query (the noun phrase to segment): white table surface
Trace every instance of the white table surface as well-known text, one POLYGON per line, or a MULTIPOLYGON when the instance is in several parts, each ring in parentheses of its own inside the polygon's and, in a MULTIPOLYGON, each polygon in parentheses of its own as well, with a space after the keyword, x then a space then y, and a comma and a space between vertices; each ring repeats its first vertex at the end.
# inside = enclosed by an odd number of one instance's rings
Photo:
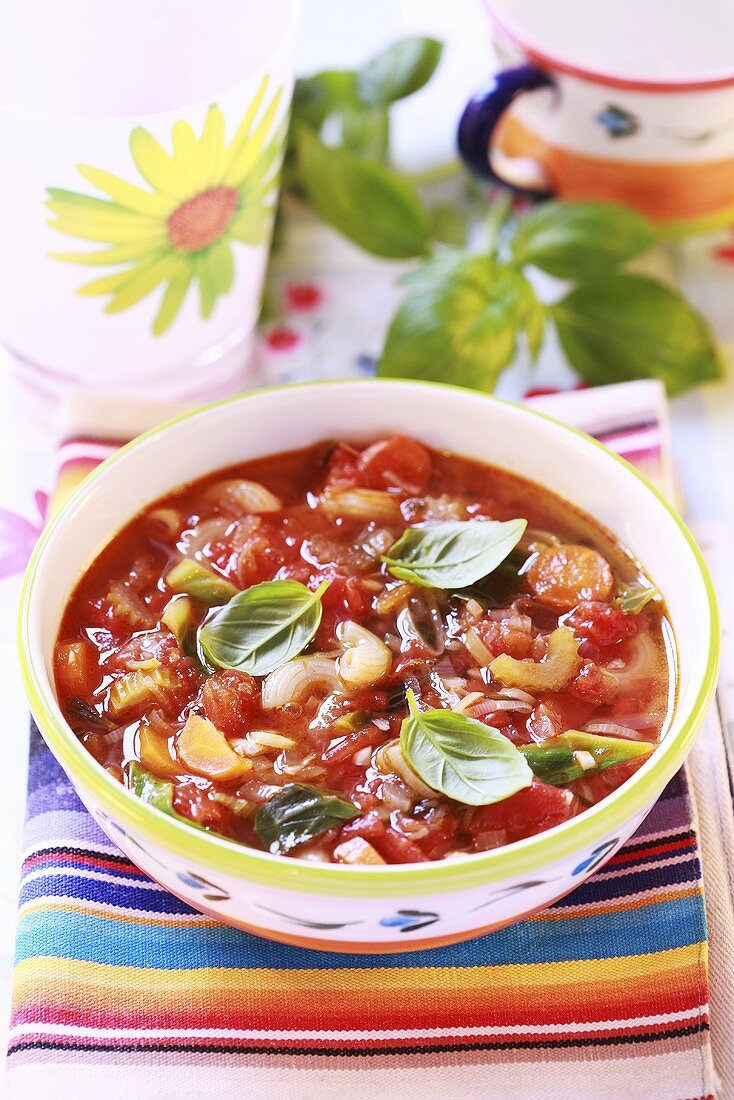
MULTIPOLYGON (((308 0, 299 69, 305 73, 326 66, 350 66, 404 33, 430 33, 448 43, 444 60, 432 85, 396 111, 394 135, 399 160, 415 169, 442 161, 452 153, 456 117, 468 94, 484 80, 491 67, 488 27, 477 0, 372 0, 369 5, 356 0, 308 0)), ((0 665, 3 669, 3 772, 7 779, 0 805, 0 1051, 3 1047, 9 1011, 17 887, 21 853, 26 781, 28 717, 15 654, 15 617, 20 578, 0 579, 0 665)), ((688 516, 702 534, 725 527, 734 544, 734 380, 727 381, 673 401, 674 448, 688 516)), ((37 488, 51 489, 52 439, 47 418, 14 380, 9 360, 0 349, 0 508, 16 512, 37 526, 39 519, 32 495, 37 488)), ((652 262, 661 275, 679 281, 687 293, 714 323, 731 364, 734 360, 734 266, 711 260, 712 240, 702 238, 677 248, 661 250, 652 262)), ((503 381, 501 390, 512 395, 521 392, 527 380, 527 368, 519 364, 503 381)), ((386 316, 374 318, 376 349, 386 316)), ((557 371, 557 358, 552 347, 546 352, 546 364, 557 371)), ((729 591, 719 593, 725 615, 731 611, 729 591)), ((0 525, 0 555, 4 549, 0 525)))

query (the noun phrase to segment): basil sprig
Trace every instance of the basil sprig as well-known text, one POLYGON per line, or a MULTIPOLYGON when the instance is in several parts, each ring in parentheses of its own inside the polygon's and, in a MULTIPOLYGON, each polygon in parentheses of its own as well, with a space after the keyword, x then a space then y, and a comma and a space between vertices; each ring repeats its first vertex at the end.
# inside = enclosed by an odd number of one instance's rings
POLYGON ((240 592, 199 627, 198 645, 206 661, 215 668, 232 668, 244 671, 254 676, 265 676, 299 654, 314 637, 321 621, 322 613, 321 597, 330 583, 325 580, 314 592, 299 582, 291 580, 266 581, 240 592))
POLYGON ((459 802, 474 806, 488 805, 505 799, 531 785, 533 773, 524 757, 512 742, 499 731, 461 713, 445 709, 419 710, 414 693, 408 690, 409 716, 402 721, 400 740, 402 754, 411 766, 429 787, 459 802))
POLYGON ((507 521, 477 520, 447 522, 430 525, 418 525, 407 529, 382 558, 394 576, 422 586, 449 589, 463 588, 487 576, 504 561, 521 539, 527 525, 525 519, 515 519, 507 521))
POLYGON ((652 279, 620 270, 622 265, 650 247, 660 236, 653 225, 631 210, 608 203, 547 203, 506 227, 501 224, 508 214, 497 202, 499 228, 492 246, 484 255, 456 248, 434 257, 406 280, 407 294, 390 323, 378 368, 380 376, 439 380, 472 388, 492 390, 500 374, 514 359, 522 335, 532 358, 538 355, 550 323, 554 326, 568 362, 582 378, 594 385, 650 376, 662 380, 671 394, 723 376, 722 360, 707 322, 677 290, 652 279), (529 266, 575 281, 575 285, 558 301, 541 301, 524 273, 529 266))
POLYGON ((314 838, 333 827, 357 817, 360 812, 353 804, 306 784, 287 784, 258 809, 255 819, 255 831, 267 850, 274 853, 287 851, 296 846, 314 838))
POLYGON ((645 377, 659 377, 672 393, 723 376, 722 360, 707 323, 677 290, 652 279, 626 273, 622 267, 662 239, 658 227, 628 207, 602 202, 544 202, 516 218, 506 192, 493 201, 487 218, 485 197, 475 187, 473 201, 466 186, 454 190, 453 202, 437 202, 431 186, 461 177, 462 169, 456 160, 411 174, 396 169, 390 146, 392 104, 422 88, 439 64, 443 46, 431 38, 410 37, 399 40, 359 69, 322 71, 296 81, 282 189, 309 203, 318 216, 364 250, 380 256, 402 259, 429 257, 428 262, 405 280, 407 295, 389 325, 378 369, 382 376, 432 379, 490 391, 523 344, 534 360, 550 327, 554 327, 569 364, 586 380, 595 384, 645 377), (575 283, 563 297, 550 283, 540 299, 526 274, 529 267, 575 283), (485 238, 483 250, 466 249, 466 241, 485 238), (471 232, 484 219, 484 233, 471 232))

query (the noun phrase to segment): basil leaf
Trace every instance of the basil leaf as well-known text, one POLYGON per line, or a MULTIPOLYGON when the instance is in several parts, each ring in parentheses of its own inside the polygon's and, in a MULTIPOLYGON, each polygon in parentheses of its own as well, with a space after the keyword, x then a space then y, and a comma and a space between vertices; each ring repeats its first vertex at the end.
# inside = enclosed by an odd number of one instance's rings
POLYGON ((254 827, 258 836, 267 850, 274 853, 287 851, 319 835, 333 827, 358 816, 359 811, 353 804, 311 786, 303 784, 288 784, 261 806, 256 814, 254 827))
POLYGON ((658 233, 646 218, 626 207, 608 203, 586 202, 572 203, 546 202, 537 206, 519 220, 510 245, 513 258, 520 265, 532 265, 558 278, 573 279, 597 275, 614 269, 652 246, 658 238, 658 233))
POLYGON ((468 217, 465 211, 453 203, 441 202, 431 206, 428 212, 429 217, 431 240, 455 246, 463 246, 466 242, 469 230, 468 217))
POLYGON ((152 806, 167 815, 177 819, 194 828, 203 831, 208 831, 187 817, 180 814, 173 808, 173 787, 172 783, 159 779, 146 771, 138 763, 132 762, 129 770, 130 782, 130 789, 140 800, 152 806))
POLYGON ((527 525, 523 518, 503 522, 487 520, 454 521, 429 525, 418 525, 407 529, 382 558, 394 576, 427 587, 450 589, 465 587, 485 577, 503 562, 521 539, 527 525))
POLYGON ((487 805, 506 799, 532 783, 532 772, 524 757, 510 740, 497 730, 458 712, 436 709, 422 712, 418 709, 414 693, 409 690, 407 695, 410 714, 401 724, 400 747, 406 760, 428 786, 459 802, 474 806, 487 805))
POLYGON ((389 139, 389 119, 387 109, 381 106, 367 106, 361 101, 357 91, 355 71, 327 70, 296 81, 293 100, 292 121, 295 126, 305 123, 316 131, 325 145, 332 147, 342 145, 356 153, 385 161, 389 139))
POLYGON ((489 257, 453 252, 434 259, 405 281, 410 291, 393 319, 387 334, 378 368, 379 376, 428 379, 479 389, 492 390, 501 372, 515 357, 518 331, 526 330, 536 351, 542 336, 544 310, 522 273, 489 257))
POLYGON ((388 104, 412 94, 427 83, 433 74, 440 60, 443 48, 442 43, 431 38, 414 36, 402 39, 369 61, 356 75, 357 90, 362 101, 366 104, 388 104))
POLYGON ((321 596, 330 583, 326 580, 313 592, 299 582, 291 580, 264 581, 239 593, 199 627, 198 645, 207 661, 214 667, 240 669, 254 676, 265 676, 299 654, 316 634, 322 615, 321 596))
POLYGON ((549 739, 538 745, 534 744, 522 745, 519 749, 535 775, 544 782, 553 785, 562 785, 628 761, 649 756, 655 747, 651 743, 616 737, 601 736, 581 731, 570 730, 554 738, 549 739))
POLYGON ((630 614, 638 614, 652 600, 660 595, 659 591, 653 585, 630 585, 619 595, 615 601, 616 605, 623 611, 630 614))
POLYGON ((296 129, 297 170, 299 180, 312 206, 320 217, 368 252, 390 258, 408 258, 427 254, 429 235, 427 212, 415 189, 403 178, 383 165, 367 160, 344 148, 328 148, 309 127, 301 126, 296 129))
POLYGON ((631 274, 615 274, 591 279, 577 287, 550 309, 568 362, 590 384, 600 384, 645 377, 660 378, 671 394, 677 394, 696 384, 722 377, 722 363, 708 324, 676 291, 654 280, 631 274))
POLYGON ((348 110, 358 109, 360 103, 356 88, 355 72, 346 70, 326 70, 307 77, 303 77, 296 80, 293 93, 292 114, 294 121, 306 123, 318 132, 328 117, 348 110))

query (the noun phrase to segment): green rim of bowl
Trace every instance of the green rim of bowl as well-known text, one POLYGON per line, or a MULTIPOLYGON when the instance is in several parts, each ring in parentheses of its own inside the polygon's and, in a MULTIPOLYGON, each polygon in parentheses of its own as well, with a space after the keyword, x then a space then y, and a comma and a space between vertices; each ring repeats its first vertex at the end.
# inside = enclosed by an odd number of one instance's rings
POLYGON ((372 384, 371 380, 324 381, 262 388, 216 402, 182 414, 137 437, 105 461, 84 480, 44 530, 29 563, 22 587, 19 616, 19 648, 22 674, 34 717, 53 753, 82 793, 86 791, 119 825, 149 839, 185 862, 193 861, 245 881, 288 890, 323 895, 358 897, 364 895, 391 897, 441 893, 480 886, 540 870, 624 829, 627 822, 646 811, 682 764, 703 721, 715 689, 719 662, 719 616, 713 585, 700 550, 685 524, 658 490, 631 465, 585 433, 560 422, 546 414, 515 403, 441 383, 379 379, 380 386, 430 388, 440 393, 450 390, 469 398, 506 405, 548 422, 604 453, 608 459, 621 465, 651 493, 675 523, 690 550, 705 585, 710 621, 707 666, 695 699, 673 739, 665 743, 631 779, 607 799, 568 822, 531 838, 491 851, 449 861, 370 868, 309 863, 249 849, 223 838, 193 829, 142 802, 110 776, 80 744, 47 695, 33 661, 29 622, 35 581, 48 542, 110 467, 122 460, 132 450, 165 433, 172 426, 209 413, 213 409, 274 392, 296 394, 302 388, 326 387, 347 389, 372 384))

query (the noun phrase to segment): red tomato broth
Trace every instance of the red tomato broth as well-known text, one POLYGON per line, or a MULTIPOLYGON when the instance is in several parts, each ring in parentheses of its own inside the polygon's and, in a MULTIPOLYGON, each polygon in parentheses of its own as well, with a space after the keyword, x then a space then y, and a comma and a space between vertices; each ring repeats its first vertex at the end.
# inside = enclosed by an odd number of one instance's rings
MULTIPOLYGON (((638 562, 592 519, 552 493, 508 472, 397 437, 358 445, 326 443, 241 464, 186 485, 146 509, 113 538, 82 577, 65 611, 57 643, 56 678, 59 701, 82 744, 121 782, 130 784, 130 765, 141 758, 141 737, 147 738, 146 771, 173 785, 172 808, 186 819, 247 845, 263 848, 253 824, 256 810, 286 784, 307 783, 354 803, 356 817, 289 851, 288 856, 333 861, 365 840, 373 862, 407 863, 487 850, 550 829, 608 795, 639 767, 641 758, 556 787, 534 778, 532 785, 490 806, 469 806, 425 789, 387 766, 380 751, 400 736, 406 690, 412 687, 424 708, 450 708, 474 693, 478 698, 467 713, 521 745, 540 743, 569 729, 597 728, 604 733, 656 743, 665 727, 675 684, 666 644, 670 629, 659 597, 635 614, 622 612, 613 601, 624 586, 646 582, 638 562), (271 579, 295 579, 313 589, 328 578, 320 628, 305 652, 337 652, 339 624, 349 620, 364 626, 389 645, 391 669, 379 682, 355 689, 322 690, 299 702, 263 710, 258 678, 224 668, 209 676, 160 619, 172 595, 164 576, 185 554, 205 564, 240 589, 271 579), (481 583, 485 603, 415 586, 400 600, 400 584, 378 557, 412 524, 477 518, 528 519, 528 532, 507 561, 481 583), (563 625, 573 630, 583 664, 563 689, 513 701, 464 643, 471 629, 489 655, 541 661, 550 632, 563 625), (191 714, 209 719, 252 767, 246 774, 222 782, 192 772, 177 756, 177 736, 191 714), (604 559, 592 580, 593 596, 568 603, 578 579, 545 570, 537 593, 528 574, 540 556, 532 535, 592 550, 604 559), (149 663, 163 683, 157 697, 120 715, 112 712, 111 695, 117 681, 149 663), (379 519, 330 514, 323 503, 331 494, 357 489, 385 495, 379 519), (239 479, 257 483, 279 498, 281 509, 252 516, 216 488, 239 479), (246 735, 263 729, 290 739, 294 746, 254 750, 246 735), (353 730, 343 723, 357 712, 367 721, 353 730), (604 593, 609 573, 614 589, 604 593)), ((207 605, 193 601, 197 624, 209 614, 207 605)))

